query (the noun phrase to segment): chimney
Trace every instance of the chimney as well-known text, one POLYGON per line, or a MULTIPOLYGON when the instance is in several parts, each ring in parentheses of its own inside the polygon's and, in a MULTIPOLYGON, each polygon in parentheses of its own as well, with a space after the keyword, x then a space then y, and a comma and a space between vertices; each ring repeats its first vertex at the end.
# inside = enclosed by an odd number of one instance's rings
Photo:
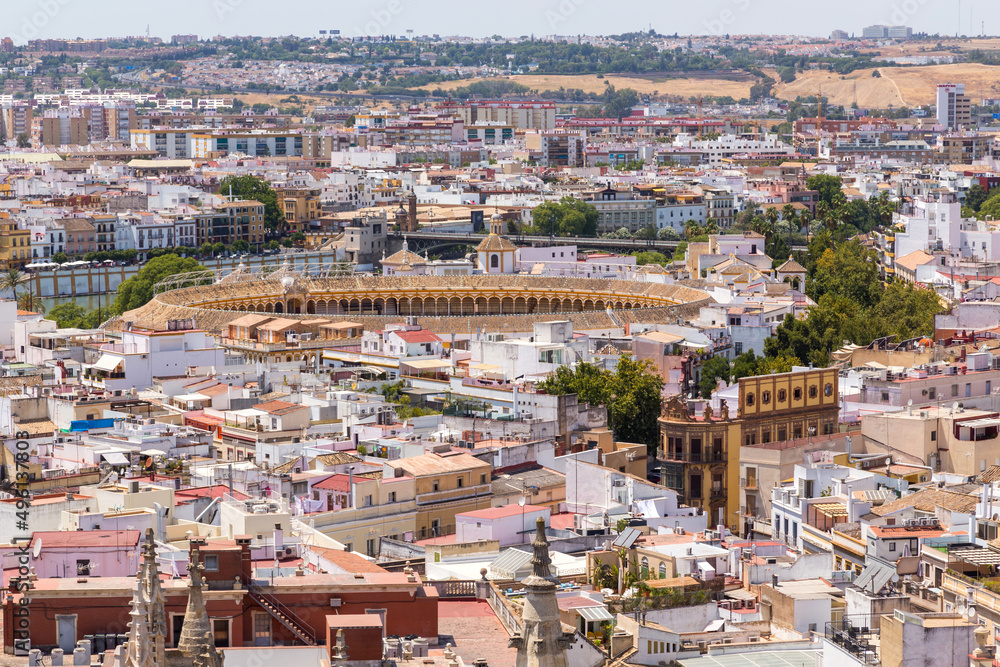
POLYGON ((777 587, 778 579, 778 575, 776 574, 772 574, 772 587, 775 588, 777 587))

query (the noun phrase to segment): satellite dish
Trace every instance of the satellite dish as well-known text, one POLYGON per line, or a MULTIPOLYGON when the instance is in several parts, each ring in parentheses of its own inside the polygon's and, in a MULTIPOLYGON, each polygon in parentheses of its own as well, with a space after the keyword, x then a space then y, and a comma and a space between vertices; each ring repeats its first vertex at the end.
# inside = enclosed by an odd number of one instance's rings
POLYGON ((900 579, 900 575, 899 577, 898 573, 894 573, 891 577, 891 581, 896 584, 900 579))
POLYGON ((967 609, 967 610, 966 614, 969 620, 973 619, 977 616, 977 612, 975 607, 970 605, 967 609))
POLYGON ((35 542, 32 553, 33 557, 37 559, 40 554, 42 546, 42 539, 38 538, 35 542))
POLYGON ((524 507, 526 503, 526 498, 523 496, 519 498, 518 503, 519 506, 524 507))
POLYGON ((908 406, 912 406, 913 402, 913 400, 911 399, 909 399, 907 404, 908 406))

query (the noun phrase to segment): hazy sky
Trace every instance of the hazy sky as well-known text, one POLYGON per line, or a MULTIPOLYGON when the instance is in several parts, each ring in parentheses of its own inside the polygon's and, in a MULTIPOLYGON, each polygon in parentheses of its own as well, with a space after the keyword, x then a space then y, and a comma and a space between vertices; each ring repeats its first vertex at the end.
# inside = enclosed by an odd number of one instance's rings
MULTIPOLYGON (((400 34, 411 28, 418 34, 511 35, 584 34, 610 34, 652 27, 663 34, 721 34, 764 33, 826 36, 836 28, 859 34, 864 26, 874 23, 900 24, 931 33, 955 34, 960 28, 958 0, 699 0, 694 2, 675 0, 507 0, 500 2, 441 0, 279 0, 175 0, 148 4, 142 0, 24 0, 6 7, 0 32, 21 43, 32 37, 85 38, 144 34, 149 23, 151 35, 168 38, 173 34, 197 34, 203 38, 216 35, 315 35, 319 29, 340 29, 343 35, 400 34)), ((979 35, 984 20, 987 34, 1000 34, 1000 4, 993 0, 961 0, 961 32, 979 35)))

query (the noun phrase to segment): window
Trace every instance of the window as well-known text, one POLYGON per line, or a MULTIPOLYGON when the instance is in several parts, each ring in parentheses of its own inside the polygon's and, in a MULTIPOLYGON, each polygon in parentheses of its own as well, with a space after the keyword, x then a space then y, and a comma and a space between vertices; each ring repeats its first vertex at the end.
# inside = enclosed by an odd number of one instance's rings
POLYGON ((889 543, 889 551, 892 552, 896 551, 896 543, 897 542, 893 541, 889 543))
POLYGON ((432 490, 436 492, 437 491, 439 490, 439 480, 434 480, 433 483, 432 490))
POLYGON ((218 555, 210 555, 212 554, 204 556, 204 567, 206 571, 218 571, 219 567, 218 555))
POLYGON ((373 505, 373 499, 372 495, 366 495, 364 498, 364 505, 365 507, 369 507, 373 505))
POLYGON ((818 390, 816 386, 814 385, 813 385, 809 387, 809 398, 812 399, 816 398, 818 394, 818 390))
POLYGON ((824 388, 824 395, 828 397, 832 395, 833 390, 832 383, 827 383, 824 388))
POLYGON ((667 569, 665 563, 661 561, 658 568, 658 573, 660 578, 662 579, 666 578, 667 573, 667 569))
POLYGON ((785 389, 779 389, 777 393, 777 402, 781 403, 785 402, 787 398, 787 393, 785 389))
POLYGON ((458 477, 457 480, 457 484, 458 488, 463 488, 464 486, 464 478, 462 477, 458 477))
POLYGON ((485 474, 481 474, 481 479, 480 483, 482 484, 486 484, 487 482, 487 475, 485 474))
POLYGON ((387 499, 389 503, 395 503, 396 501, 396 492, 393 491, 388 494, 388 499, 387 499))
POLYGON ((490 264, 491 268, 498 268, 499 266, 499 259, 498 255, 492 255, 491 257, 490 264))
POLYGON ((770 391, 763 391, 761 397, 762 403, 766 405, 770 403, 771 399, 771 395, 770 391))
POLYGON ((755 398, 753 393, 748 393, 746 397, 746 405, 749 406, 753 406, 754 404, 755 398))
POLYGON ((90 576, 91 562, 89 559, 81 559, 76 561, 77 567, 77 576, 90 576))
POLYGON ((958 396, 958 386, 957 384, 953 384, 952 386, 951 384, 951 396, 954 397, 958 396))
POLYGON ((802 392, 801 388, 797 387, 793 389, 793 400, 797 401, 801 400, 802 396, 802 392))
POLYGON ((930 439, 932 442, 936 441, 936 431, 931 431, 930 435, 930 439))

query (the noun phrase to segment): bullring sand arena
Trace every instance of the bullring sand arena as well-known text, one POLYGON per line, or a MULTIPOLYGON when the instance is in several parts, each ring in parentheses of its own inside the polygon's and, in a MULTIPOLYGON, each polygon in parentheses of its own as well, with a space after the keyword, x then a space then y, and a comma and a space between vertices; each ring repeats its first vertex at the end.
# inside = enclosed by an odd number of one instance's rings
POLYGON ((701 306, 713 302, 707 293, 684 285, 625 280, 516 275, 415 276, 321 275, 282 270, 266 275, 238 270, 225 276, 191 275, 161 284, 152 301, 109 324, 112 329, 127 326, 164 330, 172 320, 194 320, 197 327, 214 334, 224 334, 228 323, 248 313, 265 313, 291 319, 320 319, 335 322, 352 321, 370 331, 412 316, 425 329, 444 335, 499 331, 508 333, 530 331, 534 322, 569 319, 577 331, 622 329, 633 323, 676 323, 678 319, 696 314, 701 306))

